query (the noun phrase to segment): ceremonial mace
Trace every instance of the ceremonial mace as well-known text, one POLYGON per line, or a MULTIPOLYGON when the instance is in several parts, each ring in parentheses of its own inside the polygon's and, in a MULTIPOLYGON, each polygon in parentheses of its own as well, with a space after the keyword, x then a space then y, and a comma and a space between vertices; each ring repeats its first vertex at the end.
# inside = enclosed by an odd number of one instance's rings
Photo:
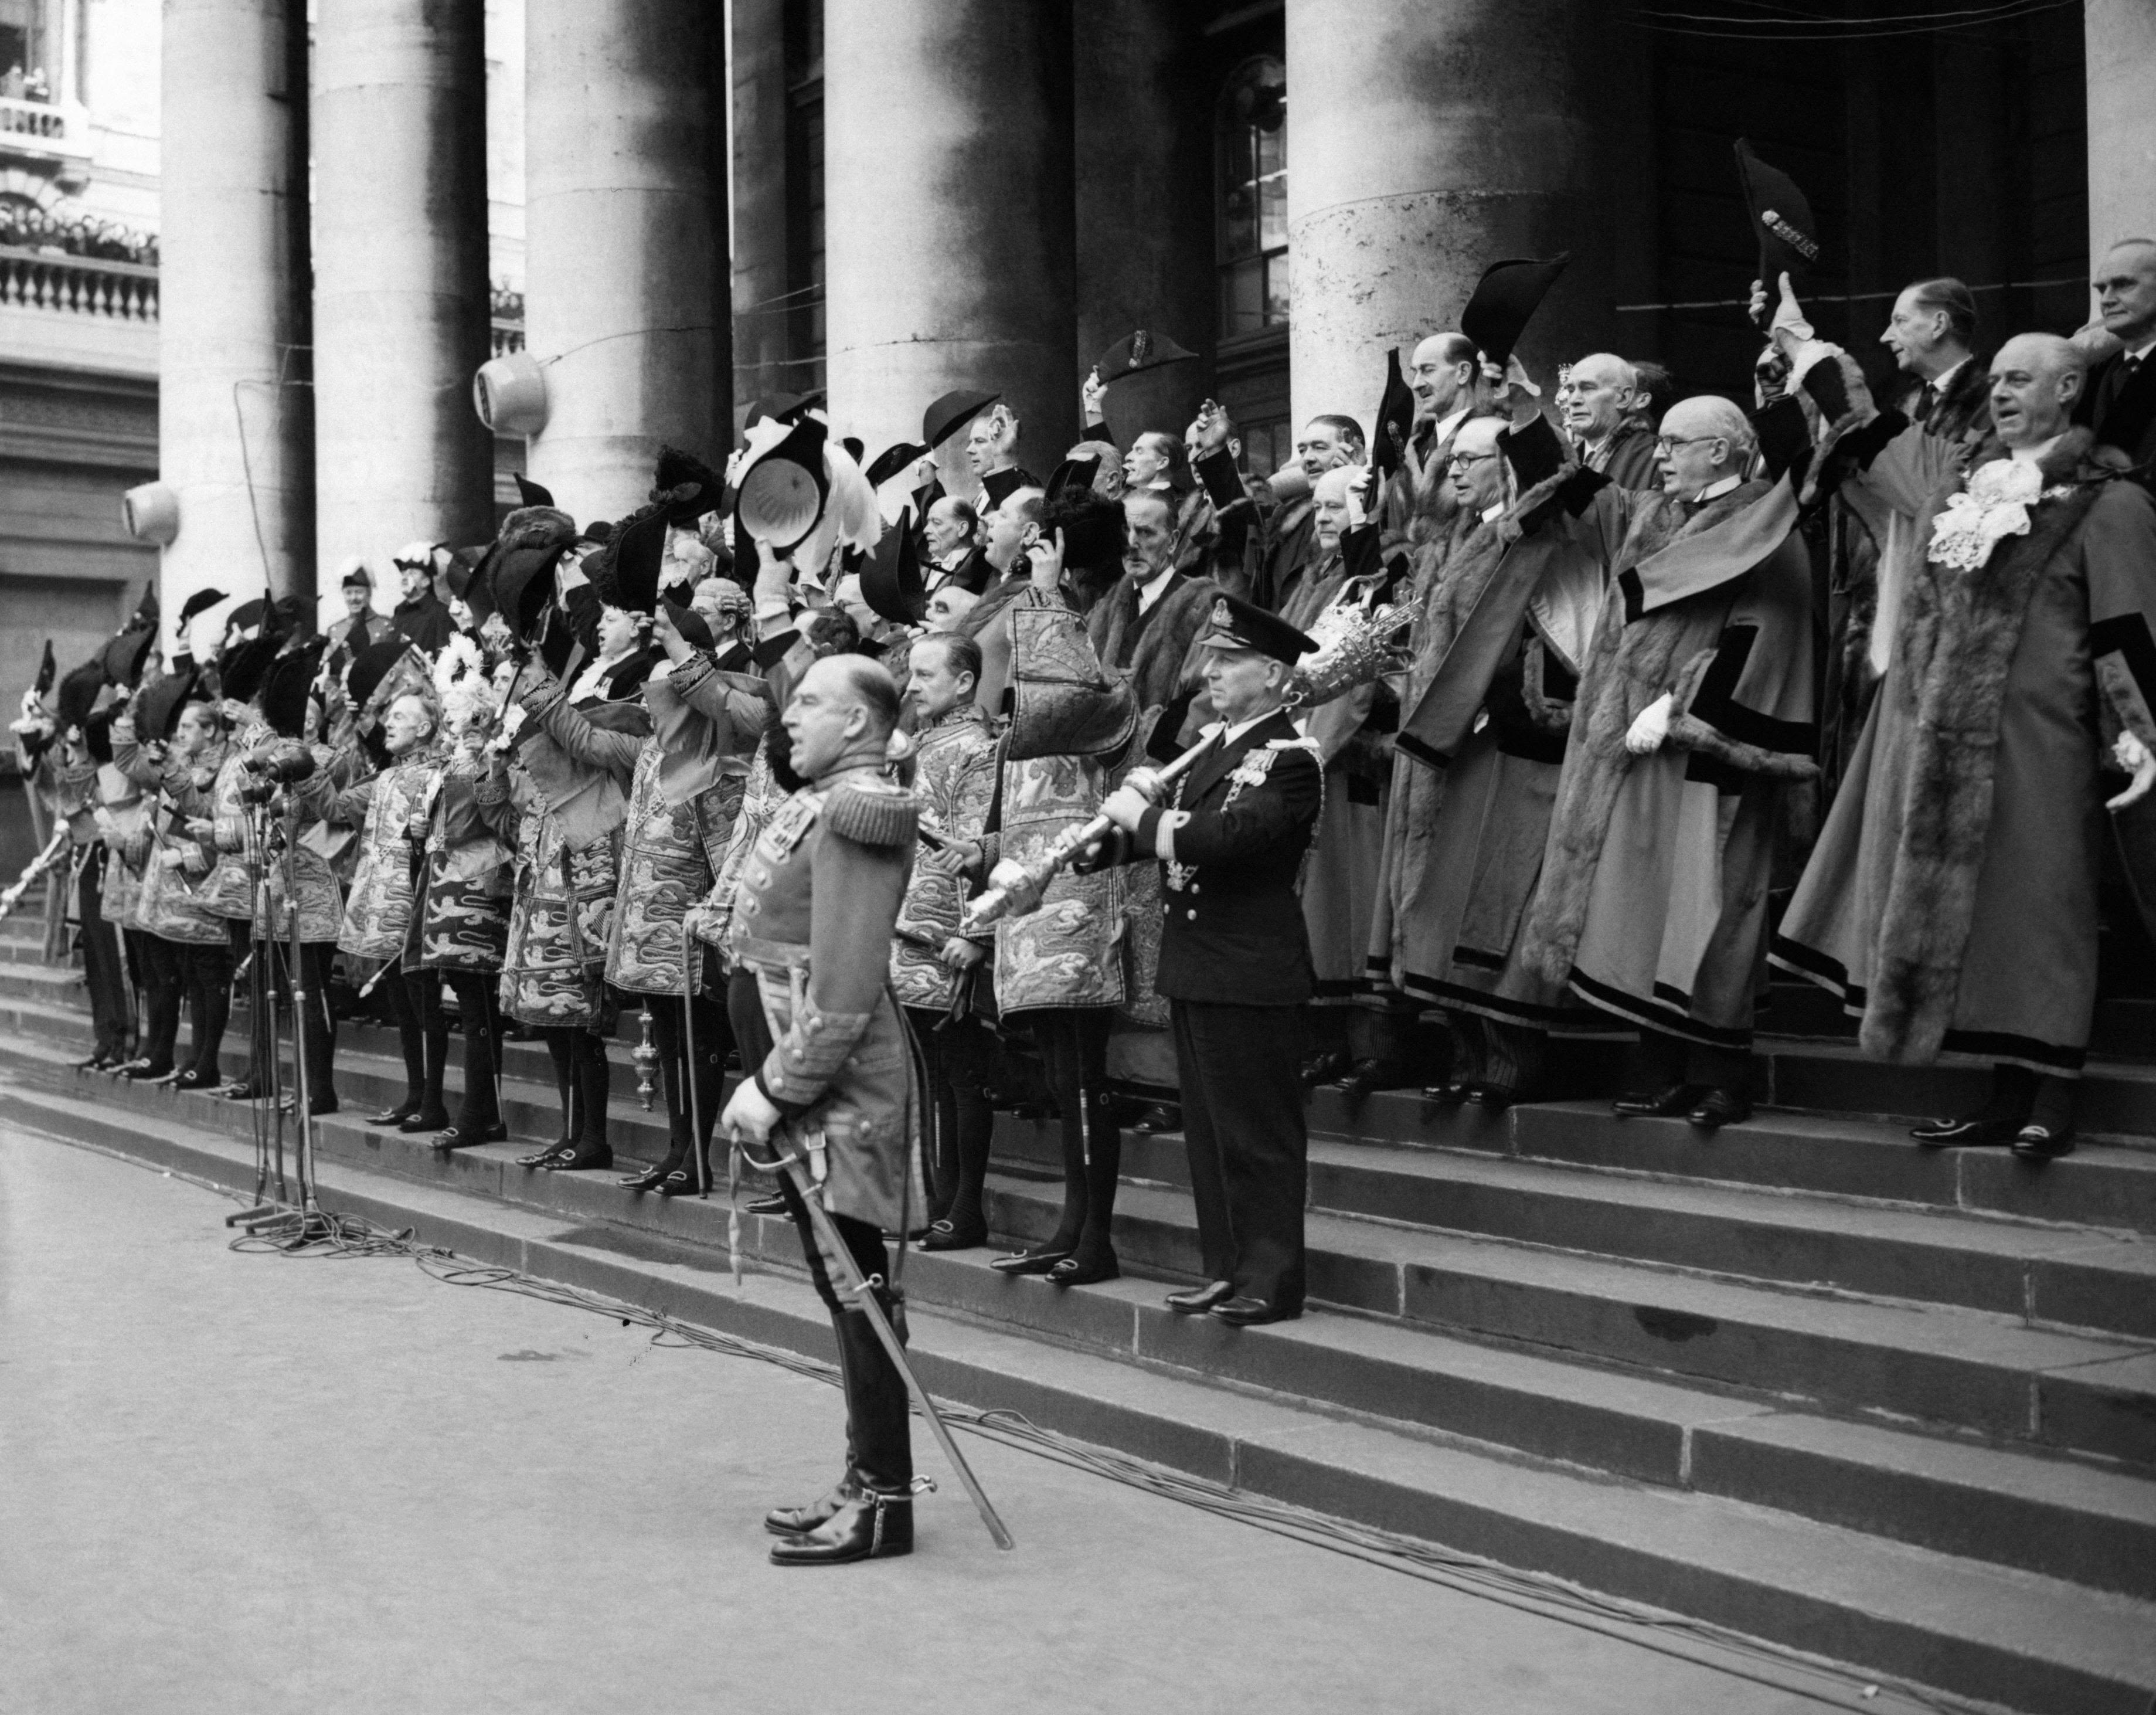
POLYGON ((729 1142, 757 1171, 784 1174, 804 1207, 818 1241, 844 1277, 844 1291, 862 1309, 906 1386, 912 1401, 925 1416, 942 1452, 974 1502, 987 1530, 998 1549, 1011 1550, 1016 1544, 956 1444, 935 1403, 909 1365, 906 1353, 875 1290, 884 1284, 881 1276, 865 1276, 803 1169, 805 1156, 798 1150, 759 1159, 750 1149, 741 1132, 730 1129, 729 1142))

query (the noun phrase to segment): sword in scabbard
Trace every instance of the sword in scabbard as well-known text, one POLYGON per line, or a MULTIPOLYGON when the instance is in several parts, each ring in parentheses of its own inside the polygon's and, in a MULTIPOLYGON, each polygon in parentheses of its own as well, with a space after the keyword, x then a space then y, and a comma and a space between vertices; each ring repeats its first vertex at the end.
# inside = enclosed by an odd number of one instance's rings
POLYGON ((801 1199, 821 1248, 837 1266, 843 1281, 842 1296, 850 1298, 865 1315, 916 1405, 926 1419, 940 1448, 973 1502, 991 1538, 999 1549, 1011 1550, 1016 1544, 957 1445, 936 1404, 910 1366, 904 1348, 876 1292, 883 1283, 880 1276, 865 1276, 839 1234, 804 1168, 803 1155, 795 1150, 767 1161, 758 1160, 737 1132, 729 1140, 760 1171, 783 1173, 801 1199))

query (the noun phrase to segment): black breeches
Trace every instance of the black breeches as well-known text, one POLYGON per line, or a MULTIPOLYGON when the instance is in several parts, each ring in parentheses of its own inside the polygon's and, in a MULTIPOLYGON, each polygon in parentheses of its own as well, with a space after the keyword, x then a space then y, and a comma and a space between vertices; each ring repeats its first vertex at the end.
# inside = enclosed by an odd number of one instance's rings
POLYGON ((192 1029, 189 1069, 200 1076, 213 1079, 220 1075, 221 1048, 228 1018, 234 965, 228 943, 172 943, 181 954, 182 982, 187 993, 192 1029))
POLYGON ((138 1042, 138 1054, 159 1076, 172 1068, 183 988, 182 968, 187 950, 184 944, 156 936, 146 936, 141 949, 144 958, 144 1019, 138 1042))
POLYGON ((691 1122, 690 1094, 694 1091, 697 1147, 706 1148, 722 1102, 723 1066, 732 1042, 726 1014, 711 995, 701 993, 688 1003, 685 1029, 684 1001, 678 996, 649 995, 642 997, 652 1019, 654 1041, 659 1053, 673 1144, 686 1153, 691 1122), (691 1036, 695 1059, 693 1081, 688 1076, 691 1036))
POLYGON ((1060 1108, 1065 1178, 1064 1208, 1055 1232, 1045 1245, 1047 1250, 1073 1252, 1089 1262, 1109 1247, 1111 1224, 1120 1169, 1120 1137, 1106 1085, 1106 1050, 1114 1014, 1109 1007, 1047 1009, 1029 1014, 1048 1083, 1060 1108))
POLYGON ((499 1035, 495 1009, 496 976, 489 973, 449 969, 422 973, 428 978, 448 981, 458 1003, 464 1045, 463 1094, 454 1123, 459 1132, 468 1136, 487 1131, 499 1122, 500 1112, 496 1081, 499 1035))
POLYGON ((449 1033, 447 1020, 440 1004, 441 980, 439 973, 393 969, 383 973, 380 983, 397 1025, 408 1083, 407 1101, 421 1104, 415 1111, 431 1115, 439 1111, 449 1033))
POLYGON ((101 1051, 116 1051, 125 1040, 129 1024, 129 997, 120 939, 115 927, 105 922, 102 910, 102 880, 106 850, 100 841, 91 845, 79 874, 80 936, 97 1048, 101 1051))
MULTIPOLYGON (((800 1237, 806 1261, 819 1295, 833 1312, 857 1310, 859 1307, 844 1293, 844 1280, 834 1278, 840 1272, 836 1262, 824 1255, 807 1209, 791 1176, 780 1175, 779 1189, 800 1237)), ((864 1278, 890 1281, 890 1260, 882 1234, 876 1225, 834 1213, 830 1223, 864 1278)), ((887 1309, 891 1301, 887 1291, 883 1296, 887 1309)))
POLYGON ((984 1089, 993 1055, 993 1040, 977 1018, 950 1021, 942 1010, 908 1007, 907 1014, 921 1052, 927 1076, 923 1120, 923 1155, 927 1172, 930 1220, 949 1219, 968 1227, 982 1219, 981 1199, 993 1132, 993 1113, 984 1089))

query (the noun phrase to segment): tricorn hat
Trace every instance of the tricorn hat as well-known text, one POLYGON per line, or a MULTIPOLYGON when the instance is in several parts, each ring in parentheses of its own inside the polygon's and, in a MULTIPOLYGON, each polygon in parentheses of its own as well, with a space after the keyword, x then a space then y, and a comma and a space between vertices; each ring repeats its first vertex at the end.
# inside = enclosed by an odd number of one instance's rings
MULTIPOLYGON (((481 563, 484 575, 475 575, 470 589, 473 594, 484 587, 491 611, 500 613, 517 639, 527 640, 534 634, 552 597, 552 570, 576 538, 576 523, 567 513, 552 507, 534 506, 518 510, 505 520, 496 541, 481 563)), ((467 597, 477 614, 480 603, 467 597)))
POLYGON ((822 397, 820 393, 782 393, 761 398, 752 403, 745 414, 744 431, 767 419, 790 425, 818 403, 822 397))
POLYGON ((101 663, 107 682, 131 689, 139 681, 144 662, 157 638, 155 623, 149 625, 132 627, 120 633, 108 643, 101 655, 101 663))
POLYGON ((208 588, 196 592, 188 597, 179 610, 177 623, 182 634, 198 614, 228 598, 225 593, 213 588, 208 588))
POLYGON ((1373 468, 1383 476, 1389 477, 1400 468, 1413 428, 1415 398, 1404 380, 1397 347, 1387 352, 1385 381, 1377 414, 1372 456, 1373 468))
POLYGON ((991 472, 981 478, 982 491, 989 506, 998 506, 1017 489, 1032 485, 1036 480, 1022 469, 1014 466, 991 472))
POLYGON ((595 596, 603 604, 647 615, 654 611, 668 526, 660 509, 649 505, 618 523, 607 543, 584 561, 583 567, 595 596))
POLYGON ((308 704, 326 642, 317 638, 278 658, 269 669, 260 701, 265 721, 281 737, 296 739, 303 737, 308 704))
POLYGON ((244 703, 253 700, 263 688, 270 667, 277 656, 281 639, 268 631, 234 645, 219 661, 219 676, 223 696, 231 701, 244 703))
POLYGON ((56 674, 56 663, 52 642, 49 638, 45 642, 33 688, 36 695, 41 697, 52 689, 56 674))
POLYGON ((1091 490, 1098 477, 1102 461, 1099 455, 1067 457, 1051 474, 1044 489, 1045 499, 1052 501, 1066 491, 1091 490))
POLYGON ((1568 262, 1568 251, 1546 260, 1516 259, 1493 263, 1484 273, 1460 320, 1462 332, 1476 344, 1485 357, 1502 368, 1506 364, 1532 316, 1568 262))
POLYGON ((1753 154, 1747 140, 1739 138, 1734 146, 1738 172, 1759 247, 1759 276, 1771 297, 1780 274, 1789 273, 1794 283, 1801 282, 1809 270, 1817 266, 1821 252, 1809 203, 1793 180, 1753 154))
POLYGON ((83 726, 106 681, 101 664, 94 660, 69 671, 60 682, 56 701, 59 725, 63 731, 83 726))
POLYGON ((531 480, 521 473, 513 473, 513 479, 520 496, 520 508, 545 507, 552 508, 556 503, 551 491, 544 486, 531 480))
POLYGON ((225 624, 227 632, 263 625, 270 608, 265 598, 255 598, 242 603, 228 614, 225 624))
POLYGON ((886 530, 860 572, 862 600, 881 618, 902 625, 919 624, 926 610, 927 595, 914 546, 914 519, 910 507, 886 530))
POLYGON ((789 552, 812 533, 822 517, 830 494, 830 478, 826 460, 826 427, 820 419, 809 416, 793 424, 785 435, 752 456, 742 470, 736 499, 736 515, 752 536, 783 554, 789 552))
POLYGON ((927 450, 933 451, 963 426, 1002 398, 999 393, 959 389, 947 393, 929 406, 923 416, 923 434, 927 450))
POLYGON ((185 705, 198 696, 199 670, 192 669, 160 679, 141 693, 136 702, 136 726, 138 741, 145 743, 169 740, 176 729, 177 719, 185 705))
POLYGON ((865 469, 865 475, 872 487, 879 487, 910 467, 928 451, 921 444, 901 441, 885 449, 865 469))
POLYGON ((1097 578, 1104 574, 1111 579, 1119 573, 1127 537, 1127 523, 1123 504, 1098 494, 1089 484, 1066 486, 1045 505, 1040 526, 1044 537, 1062 533, 1065 565, 1069 570, 1097 578))
POLYGON ((1197 354, 1184 348, 1166 335, 1141 328, 1119 340, 1100 357, 1094 367, 1104 386, 1135 374, 1194 358, 1197 354))
POLYGON ((709 651, 715 647, 715 640, 705 617, 692 607, 676 601, 670 595, 660 597, 659 603, 682 639, 694 648, 709 651))

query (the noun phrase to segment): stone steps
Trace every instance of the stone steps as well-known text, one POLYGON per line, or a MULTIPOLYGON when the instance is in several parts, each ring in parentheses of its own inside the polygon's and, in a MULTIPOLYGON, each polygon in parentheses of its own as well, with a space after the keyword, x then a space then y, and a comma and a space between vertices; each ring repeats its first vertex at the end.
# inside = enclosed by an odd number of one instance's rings
MULTIPOLYGON (((1060 1296, 1038 1281, 1006 1281, 961 1257, 911 1258, 915 1358, 928 1386, 954 1403, 1022 1412, 1036 1423, 1260 1496, 1382 1527, 1959 1695, 2059 1715, 2143 1715, 2156 1687, 2156 1609, 2147 1601, 1748 1502, 1720 1492, 1573 1470, 1282 1398, 1255 1378, 1285 1359, 1238 1353, 1368 1350, 1373 1341, 1429 1340, 1358 1318, 1318 1314, 1299 1324, 1238 1331, 1169 1319, 1132 1283, 1060 1296), (1024 1314, 992 1322, 964 1309, 925 1306, 934 1263, 950 1263, 1048 1312, 1083 1297, 1127 1330, 1116 1352, 1026 1337, 1024 1314)), ((759 1266, 737 1288, 693 1222, 724 1224, 716 1205, 672 1204, 646 1230, 467 1194, 517 1170, 459 1155, 433 1186, 326 1158, 321 1181, 326 1203, 489 1263, 516 1267, 771 1344, 829 1358, 828 1324, 797 1271, 759 1266)), ((151 1092, 95 1086, 90 1098, 28 1086, 19 1042, 0 1111, 11 1123, 86 1142, 229 1186, 252 1184, 252 1158, 242 1138, 195 1122, 213 1116, 206 1098, 172 1097, 161 1113, 151 1092)), ((1741 1474, 1741 1452, 1768 1447, 1756 1461, 1852 1461, 1869 1472, 1892 1462, 1819 1430, 1767 1433, 1784 1418, 1699 1395, 1694 1443, 1712 1432, 1737 1445, 1693 1456, 1694 1466, 1741 1474)), ((922 1528, 967 1536, 978 1528, 949 1483, 924 1509, 922 1528)), ((1912 1474, 1944 1481, 1952 1471, 1905 1456, 1912 1474)), ((549 1195, 597 1195, 547 1175, 549 1195)), ((1993 1487, 2002 1509, 2025 1499, 2004 1483, 1993 1487)), ((1649 1382, 1603 1377, 1603 1388, 1653 1389, 1649 1382)), ((2106 1510, 2092 1489, 2079 1497, 2092 1513, 2106 1510)), ((333 1122, 325 1137, 361 1129, 333 1122)))

